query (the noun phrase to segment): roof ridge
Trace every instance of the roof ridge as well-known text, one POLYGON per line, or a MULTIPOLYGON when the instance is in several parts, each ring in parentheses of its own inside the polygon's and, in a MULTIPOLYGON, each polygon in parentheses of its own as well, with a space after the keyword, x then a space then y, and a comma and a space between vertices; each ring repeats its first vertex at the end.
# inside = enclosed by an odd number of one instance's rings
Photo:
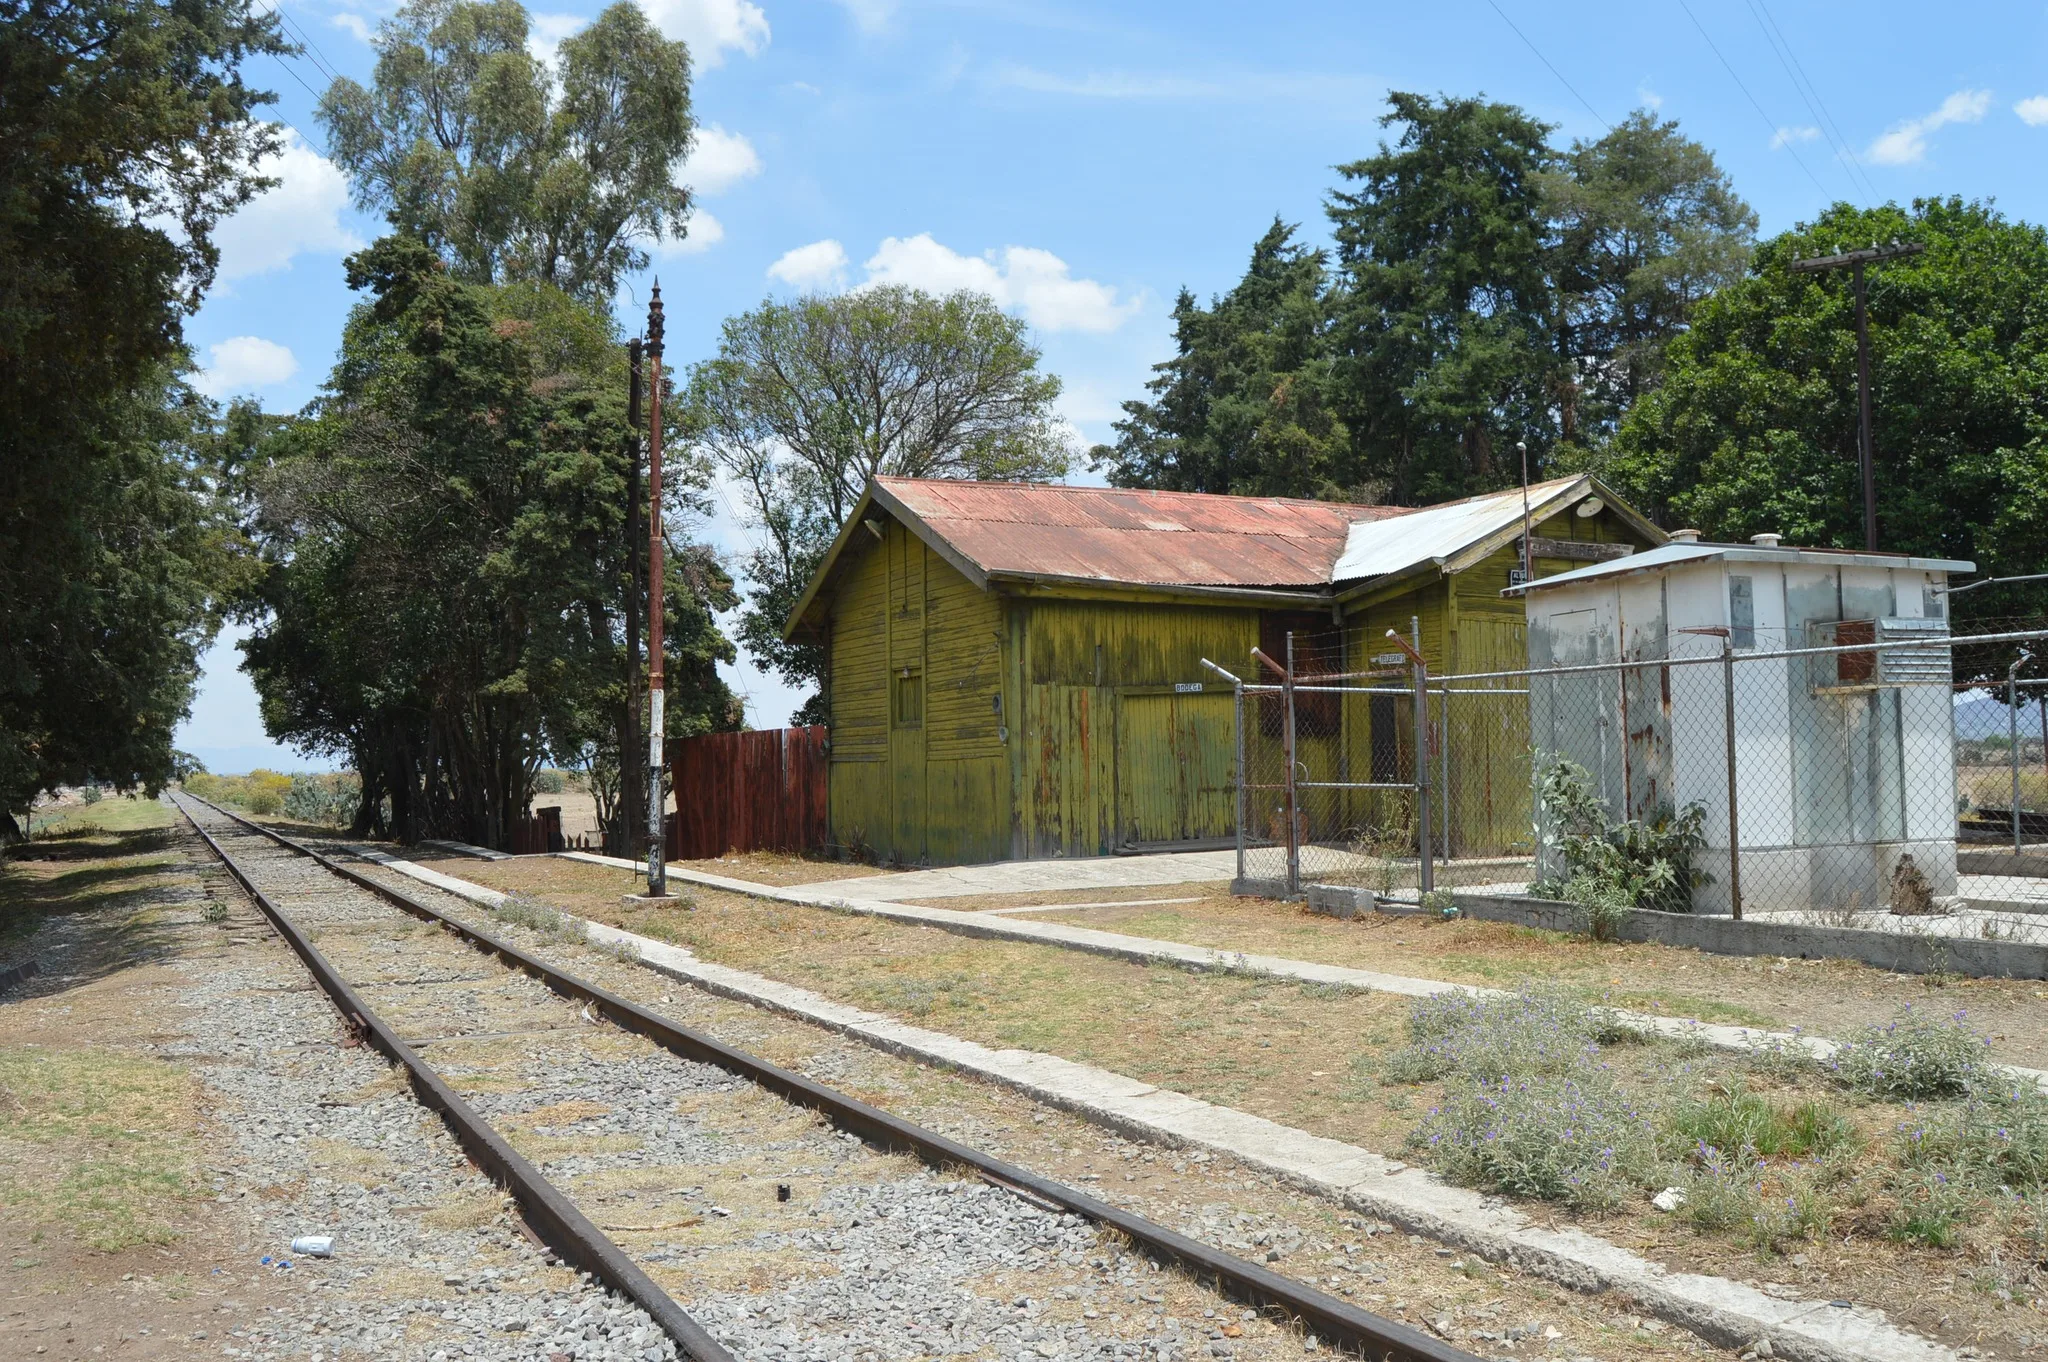
POLYGON ((1410 514, 1430 507, 1397 506, 1380 503, 1344 502, 1312 498, 1230 493, 1195 492, 1172 489, 1136 488, 1015 480, 928 478, 876 474, 873 479, 876 483, 997 488, 1024 491, 1133 495, 1182 499, 1250 501, 1335 509, 1384 511, 1393 514, 1410 514))

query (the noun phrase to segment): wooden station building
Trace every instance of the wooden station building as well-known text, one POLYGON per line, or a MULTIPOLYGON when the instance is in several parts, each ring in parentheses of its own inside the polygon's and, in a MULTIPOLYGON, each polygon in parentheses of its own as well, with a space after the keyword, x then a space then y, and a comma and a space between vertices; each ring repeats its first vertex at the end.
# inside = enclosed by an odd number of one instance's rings
MULTIPOLYGON (((1142 490, 875 478, 792 612, 785 633, 825 645, 830 706, 829 823, 833 842, 907 864, 952 864, 1221 844, 1235 833, 1233 688, 1201 665, 1206 657, 1251 680, 1253 646, 1279 657, 1293 632, 1299 672, 1357 669, 1385 650, 1384 631, 1420 619, 1421 648, 1433 671, 1481 671, 1525 665, 1524 605, 1502 593, 1520 562, 1521 489, 1421 509, 1142 490)), ((1666 536, 1590 476, 1539 483, 1529 490, 1538 576, 1664 543, 1666 536)), ((1341 772, 1413 761, 1390 708, 1348 701, 1299 723, 1300 759, 1314 771, 1341 772)), ((1518 786, 1504 776, 1500 798, 1453 812, 1454 835, 1475 847, 1528 829, 1525 737, 1518 786)))

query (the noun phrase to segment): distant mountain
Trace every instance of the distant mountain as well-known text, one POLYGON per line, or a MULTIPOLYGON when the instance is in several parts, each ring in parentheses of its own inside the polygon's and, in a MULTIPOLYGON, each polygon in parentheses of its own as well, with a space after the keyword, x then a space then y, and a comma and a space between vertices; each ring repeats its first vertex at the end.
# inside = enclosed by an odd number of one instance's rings
MULTIPOLYGON (((1970 695, 1966 693, 1966 698, 1959 698, 1955 706, 1955 726, 1957 739, 1970 740, 2007 736, 2011 729, 2012 717, 2003 699, 1981 694, 1970 695)), ((2017 720, 2018 733, 2023 737, 2037 737, 2041 735, 2039 699, 2026 697, 2024 693, 2017 720)))

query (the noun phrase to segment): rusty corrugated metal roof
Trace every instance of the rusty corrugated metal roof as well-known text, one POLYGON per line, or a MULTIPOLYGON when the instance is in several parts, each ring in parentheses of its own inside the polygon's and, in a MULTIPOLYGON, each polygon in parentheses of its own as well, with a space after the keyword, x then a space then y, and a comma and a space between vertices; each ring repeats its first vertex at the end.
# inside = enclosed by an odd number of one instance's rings
POLYGON ((1038 484, 878 478, 876 485, 986 574, 1065 578, 1140 585, 1326 588, 1354 523, 1406 515, 1412 508, 1344 504, 1308 500, 1038 484))

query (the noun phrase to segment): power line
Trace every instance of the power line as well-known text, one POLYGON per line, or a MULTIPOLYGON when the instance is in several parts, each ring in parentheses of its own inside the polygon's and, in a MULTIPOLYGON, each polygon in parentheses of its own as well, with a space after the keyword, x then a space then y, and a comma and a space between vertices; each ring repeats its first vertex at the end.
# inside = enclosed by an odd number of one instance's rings
POLYGON ((1831 133, 1853 173, 1852 178, 1860 181, 1864 189, 1866 205, 1872 204, 1879 194, 1848 139, 1832 116, 1812 79, 1806 72, 1789 40, 1768 8, 1766 0, 1754 0, 1756 8, 1776 34, 1797 73, 1798 80, 1813 94, 1809 107, 1818 106, 1818 117, 1831 133))
POLYGON ((1540 61, 1597 121, 1611 132, 1614 128, 1562 74, 1524 32, 1512 20, 1495 0, 1488 0, 1490 7, 1540 61))
MULTIPOLYGON (((1782 126, 1767 113, 1739 76, 1691 9, 1686 0, 1676 1, 1728 74, 1772 132, 1775 139, 1780 132, 1782 126)), ((1818 191, 1825 197, 1828 192, 1798 152, 1796 145, 1787 140, 1784 145, 1818 191)))
POLYGON ((266 12, 276 15, 283 26, 296 36, 317 69, 330 82, 338 78, 333 64, 318 47, 304 27, 283 10, 282 6, 274 1, 266 12))

